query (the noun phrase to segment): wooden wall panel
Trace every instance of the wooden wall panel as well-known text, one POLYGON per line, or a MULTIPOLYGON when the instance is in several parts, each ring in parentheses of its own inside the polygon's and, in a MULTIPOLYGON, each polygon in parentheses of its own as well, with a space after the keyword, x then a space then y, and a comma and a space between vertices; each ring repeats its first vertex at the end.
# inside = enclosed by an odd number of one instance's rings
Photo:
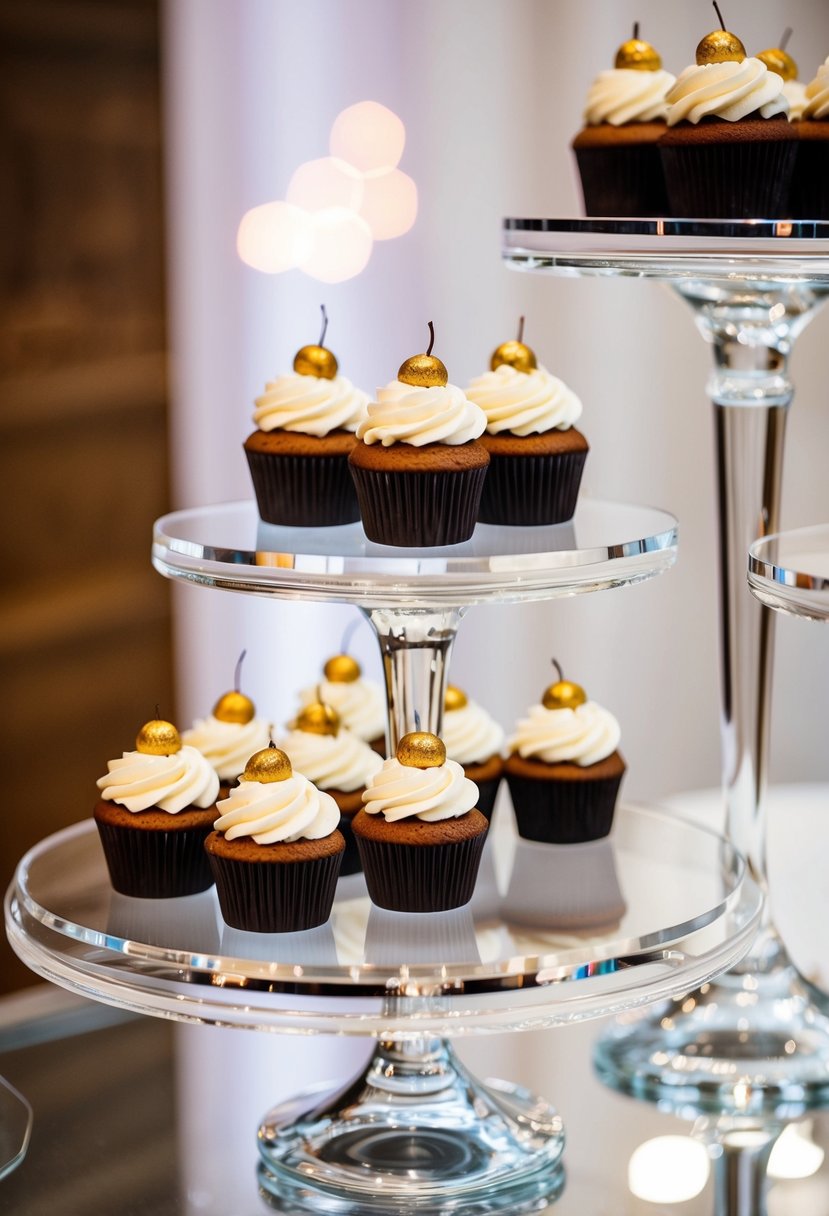
MULTIPOLYGON (((172 713, 168 588, 148 564, 152 520, 167 507, 166 413, 158 0, 0 0, 0 485, 4 522, 0 532, 0 675, 8 709, 2 732, 7 803, 18 813, 0 818, 0 881, 5 885, 20 854, 44 834, 89 815, 106 761, 131 745, 137 728, 159 703, 172 713)), ((4 944, 0 960, 0 991, 32 979, 4 944)))

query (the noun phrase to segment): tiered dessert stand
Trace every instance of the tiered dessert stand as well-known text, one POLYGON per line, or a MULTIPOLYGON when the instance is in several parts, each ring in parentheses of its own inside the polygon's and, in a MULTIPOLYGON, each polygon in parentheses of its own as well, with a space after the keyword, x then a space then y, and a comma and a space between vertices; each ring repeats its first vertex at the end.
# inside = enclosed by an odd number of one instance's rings
MULTIPOLYGON (((503 257, 517 269, 566 275, 624 275, 667 282, 692 307, 697 326, 714 353, 714 371, 707 388, 714 407, 718 493, 721 630, 723 773, 728 838, 744 853, 758 882, 766 889, 764 789, 766 782, 773 629, 773 616, 751 598, 745 586, 745 556, 751 542, 778 527, 785 419, 794 394, 787 363, 795 340, 829 293, 829 224, 811 221, 615 220, 505 220, 503 257)), ((622 1091, 692 1110, 737 1116, 777 1114, 787 1116, 829 1100, 829 1023, 812 999, 767 915, 762 933, 739 968, 679 1003, 617 1025, 599 1044, 596 1063, 603 1080, 622 1091)))
MULTIPOLYGON (((550 1105, 514 1084, 476 1081, 460 1064, 446 1040, 453 1035, 555 1026, 676 995, 734 965, 745 953, 759 923, 762 898, 740 855, 718 835, 654 810, 620 807, 611 838, 590 845, 559 847, 517 842, 506 824, 492 828, 472 904, 455 912, 416 916, 388 913, 370 905, 361 874, 341 879, 330 923, 302 934, 248 935, 221 925, 214 893, 173 901, 128 900, 112 893, 93 823, 87 821, 49 838, 23 858, 6 899, 7 927, 13 946, 27 964, 44 977, 99 1000, 158 1016, 256 1029, 374 1036, 379 1041, 366 1071, 344 1088, 308 1093, 268 1113, 259 1131, 261 1193, 279 1210, 356 1213, 438 1211, 467 1216, 538 1210, 562 1188, 562 1121, 550 1105)), ((478 527, 471 541, 444 551, 412 552, 370 545, 358 525, 312 532, 262 525, 252 502, 177 513, 157 522, 154 544, 155 567, 176 580, 276 598, 339 601, 359 605, 377 630, 388 682, 390 744, 415 723, 440 731, 449 652, 462 614, 472 604, 551 598, 637 582, 668 568, 675 558, 675 520, 661 511, 584 500, 569 525, 527 531, 478 527)))

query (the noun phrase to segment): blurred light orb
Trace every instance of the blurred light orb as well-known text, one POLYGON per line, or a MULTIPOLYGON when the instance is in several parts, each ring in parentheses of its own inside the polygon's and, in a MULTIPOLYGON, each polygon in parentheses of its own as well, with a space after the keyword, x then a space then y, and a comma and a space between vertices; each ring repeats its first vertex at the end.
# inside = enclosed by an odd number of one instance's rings
POLYGON ((401 119, 391 110, 376 101, 362 101, 343 110, 336 119, 331 130, 329 146, 332 156, 347 162, 361 172, 366 174, 387 172, 396 167, 401 158, 405 143, 405 128, 401 119))
POLYGON ((334 157, 325 157, 305 162, 296 169, 291 177, 286 196, 288 202, 309 212, 318 212, 325 209, 342 208, 358 211, 362 202, 363 190, 363 177, 350 165, 334 157))
POLYGON ((710 1161, 705 1147, 698 1141, 685 1136, 669 1135, 653 1138, 643 1143, 631 1155, 628 1168, 628 1186, 633 1195, 650 1203, 669 1204, 682 1203, 694 1198, 704 1189, 710 1173, 710 1161))
POLYGON ((366 177, 364 184, 364 196, 358 213, 370 227, 374 240, 387 240, 401 236, 410 230, 415 223, 418 205, 417 184, 406 174, 396 169, 380 176, 366 177))
POLYGON ((373 238, 368 224, 353 211, 342 207, 331 207, 317 212, 311 217, 313 232, 313 248, 310 254, 301 264, 301 269, 310 276, 324 283, 338 283, 354 277, 364 269, 370 258, 373 246, 373 238))
POLYGON ((823 1148, 812 1140, 813 1120, 806 1120, 801 1123, 787 1125, 772 1149, 767 1170, 769 1177, 779 1180, 790 1180, 807 1178, 816 1173, 822 1166, 825 1155, 823 1148))
POLYGON ((276 274, 295 268, 313 253, 314 236, 311 216, 301 208, 282 201, 275 201, 255 207, 244 214, 237 230, 237 249, 240 259, 248 265, 264 273, 276 274))

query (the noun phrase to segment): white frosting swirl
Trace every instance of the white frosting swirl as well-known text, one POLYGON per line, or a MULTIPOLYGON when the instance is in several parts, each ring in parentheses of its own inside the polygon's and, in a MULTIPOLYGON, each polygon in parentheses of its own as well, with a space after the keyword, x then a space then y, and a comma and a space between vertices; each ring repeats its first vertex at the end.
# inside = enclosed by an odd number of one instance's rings
POLYGON ((204 719, 197 719, 191 728, 182 734, 183 743, 194 747, 201 752, 212 765, 220 779, 227 780, 235 779, 243 771, 248 760, 253 753, 268 746, 270 739, 270 725, 260 718, 254 718, 248 723, 225 722, 211 715, 204 719))
POLYGON ((511 751, 516 751, 524 758, 538 759, 547 763, 571 762, 583 767, 594 764, 610 756, 617 748, 620 738, 620 725, 612 714, 590 700, 574 709, 546 709, 542 704, 530 707, 529 716, 520 720, 508 745, 511 751))
MULTIPOLYGON (((797 121, 802 118, 807 101, 807 86, 799 80, 789 80, 784 82, 783 91, 789 105, 789 116, 791 121, 797 121)), ((827 84, 827 103, 829 103, 829 78, 827 84)))
POLYGON ((484 708, 472 700, 468 700, 466 705, 444 713, 442 737, 449 758, 463 765, 475 764, 489 759, 500 752, 504 741, 504 732, 484 708))
POLYGON ((466 777, 460 764, 448 759, 440 767, 421 769, 402 765, 394 756, 386 759, 362 797, 365 811, 370 814, 383 814, 388 823, 408 818, 416 818, 429 822, 459 817, 475 807, 478 800, 478 787, 466 777))
POLYGON ((829 119, 829 57, 818 69, 815 77, 806 87, 805 92, 806 102, 801 117, 808 120, 822 120, 829 119))
POLYGON ((359 677, 356 681, 347 682, 332 682, 324 680, 320 683, 301 690, 299 696, 301 708, 320 700, 336 711, 344 727, 360 739, 370 742, 385 735, 386 719, 386 702, 384 694, 378 685, 359 677))
POLYGON ((306 777, 295 772, 285 780, 265 783, 243 780, 231 790, 229 796, 217 804, 220 814, 214 825, 215 830, 222 832, 227 840, 249 837, 259 844, 285 843, 303 839, 315 840, 328 836, 337 828, 340 820, 340 811, 332 796, 316 789, 306 777))
POLYGON ((600 73, 593 82, 588 93, 584 115, 584 120, 587 125, 606 123, 617 126, 633 122, 647 122, 665 119, 667 111, 666 94, 677 78, 665 70, 647 71, 627 68, 606 70, 600 73))
POLYGON ((206 809, 212 805, 219 791, 219 780, 212 766, 194 747, 184 745, 177 752, 169 756, 150 755, 136 751, 122 753, 122 757, 108 762, 108 774, 96 781, 103 800, 116 802, 133 813, 156 808, 174 814, 191 807, 206 809))
POLYGON ((321 437, 337 429, 356 431, 359 422, 364 418, 368 395, 355 387, 347 378, 338 375, 330 379, 292 372, 267 383, 264 393, 256 399, 253 420, 261 431, 283 430, 321 437))
POLYGON ((294 771, 304 775, 319 788, 351 792, 364 787, 383 764, 382 758, 363 741, 346 729, 341 728, 336 736, 316 734, 298 729, 291 730, 278 745, 289 756, 294 771))
POLYGON ((741 62, 729 61, 700 65, 691 65, 684 69, 667 95, 668 106, 667 123, 670 128, 683 120, 695 124, 705 117, 715 117, 728 121, 737 121, 757 111, 764 119, 778 115, 788 116, 788 104, 783 89, 784 82, 778 74, 769 71, 765 64, 757 58, 748 57, 741 62))
POLYGON ((486 419, 480 408, 466 397, 461 389, 451 384, 441 387, 422 388, 395 380, 377 391, 377 401, 367 404, 367 418, 357 427, 357 436, 367 444, 381 443, 385 447, 401 441, 416 446, 439 442, 451 445, 459 445, 478 438, 486 428, 486 419))
POLYGON ((542 367, 524 373, 507 364, 501 364, 496 370, 485 373, 471 382, 466 391, 468 397, 479 405, 486 415, 488 432, 495 435, 506 431, 518 436, 568 429, 579 419, 583 409, 581 401, 565 384, 542 367))

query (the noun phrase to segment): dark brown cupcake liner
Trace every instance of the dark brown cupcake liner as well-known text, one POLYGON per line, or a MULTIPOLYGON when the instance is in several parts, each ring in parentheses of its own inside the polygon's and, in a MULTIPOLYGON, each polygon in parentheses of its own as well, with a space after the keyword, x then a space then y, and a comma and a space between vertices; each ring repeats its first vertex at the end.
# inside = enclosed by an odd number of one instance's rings
POLYGON ((361 872, 362 864, 356 839, 351 827, 354 816, 341 814, 339 829, 345 840, 345 850, 342 856, 340 875, 345 876, 361 872))
POLYGON ((487 833, 482 831, 479 835, 450 843, 434 845, 408 845, 371 839, 357 835, 357 839, 370 898, 378 907, 401 912, 430 912, 445 911, 465 905, 472 898, 482 851, 487 833))
POLYGON ((623 775, 608 778, 575 780, 536 779, 507 772, 506 776, 514 808, 519 835, 525 839, 554 844, 581 843, 602 838, 610 832, 618 793, 623 775))
POLYGON ((733 141, 723 144, 660 145, 671 213, 675 217, 753 219, 787 216, 791 181, 798 145, 794 139, 733 141))
POLYGON ((326 922, 331 913, 342 856, 342 851, 331 855, 294 862, 258 862, 237 860, 211 853, 208 857, 216 884, 223 919, 230 927, 253 932, 293 932, 313 928, 326 922))
POLYGON ((260 516, 264 522, 286 526, 324 527, 352 523, 359 519, 359 510, 346 455, 326 455, 314 456, 274 454, 250 451, 245 449, 260 516))
POLYGON ((213 878, 204 850, 204 841, 212 829, 211 825, 166 831, 126 827, 109 824, 95 819, 113 887, 120 894, 142 898, 174 898, 203 892, 213 884, 213 878))
POLYGON ((571 519, 575 511, 582 474, 587 455, 586 450, 547 455, 503 456, 491 453, 489 470, 483 489, 478 517, 481 523, 523 526, 537 526, 561 523, 571 519))
POLYGON ((352 464, 351 469, 365 533, 370 541, 401 547, 431 547, 455 544, 468 539, 474 530, 487 467, 482 466, 454 471, 391 472, 361 468, 352 464))
POLYGON ((829 219, 829 138, 825 140, 805 140, 799 143, 792 182, 790 204, 790 215, 796 219, 809 219, 824 220, 829 219))
POLYGON ((589 216, 622 217, 660 217, 668 214, 668 198, 658 145, 654 142, 647 144, 626 144, 620 147, 580 148, 574 149, 582 187, 585 214, 589 216))
POLYGON ((475 782, 478 789, 477 809, 490 821, 493 813, 495 802, 502 778, 502 773, 496 777, 475 782))

